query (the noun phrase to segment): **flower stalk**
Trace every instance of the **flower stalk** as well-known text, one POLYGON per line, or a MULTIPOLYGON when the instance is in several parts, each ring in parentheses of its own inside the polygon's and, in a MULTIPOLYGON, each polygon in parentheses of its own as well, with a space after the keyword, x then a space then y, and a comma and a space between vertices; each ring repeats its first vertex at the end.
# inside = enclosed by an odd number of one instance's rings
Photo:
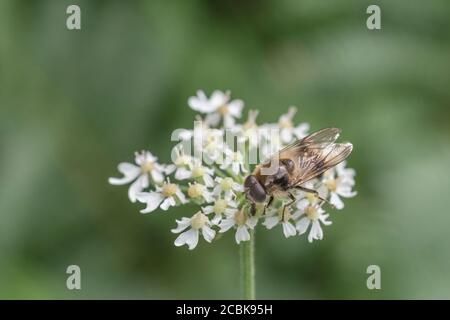
POLYGON ((255 233, 254 229, 250 229, 250 240, 248 241, 241 242, 240 247, 240 262, 241 282, 242 298, 245 300, 255 300, 255 233))

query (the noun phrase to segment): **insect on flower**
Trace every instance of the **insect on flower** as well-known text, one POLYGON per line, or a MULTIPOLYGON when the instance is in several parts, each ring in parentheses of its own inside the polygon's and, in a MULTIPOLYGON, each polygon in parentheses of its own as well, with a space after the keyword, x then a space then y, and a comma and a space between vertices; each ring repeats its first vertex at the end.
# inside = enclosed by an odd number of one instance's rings
POLYGON ((307 188, 302 185, 335 166, 346 159, 350 154, 353 147, 351 143, 335 143, 342 129, 334 128, 326 128, 311 134, 300 140, 294 142, 281 150, 264 163, 257 165, 252 174, 246 177, 244 184, 246 197, 251 202, 252 208, 252 214, 256 211, 255 207, 256 203, 265 202, 268 195, 269 199, 265 205, 264 210, 269 206, 275 198, 288 198, 292 200, 284 204, 283 209, 283 217, 287 207, 295 203, 296 199, 291 190, 296 189, 313 194, 323 201, 328 201, 320 197, 317 190, 307 188), (275 167, 270 174, 265 173, 274 163, 275 167))

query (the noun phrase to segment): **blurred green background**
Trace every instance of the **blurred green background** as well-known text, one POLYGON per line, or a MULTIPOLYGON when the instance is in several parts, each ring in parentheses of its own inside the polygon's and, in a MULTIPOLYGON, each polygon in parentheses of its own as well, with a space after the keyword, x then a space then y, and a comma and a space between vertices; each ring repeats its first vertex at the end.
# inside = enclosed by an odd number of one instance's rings
POLYGON ((139 214, 140 205, 129 203, 125 187, 108 186, 107 177, 117 176, 116 163, 133 160, 133 152, 147 147, 163 161, 169 161, 170 134, 174 128, 191 127, 194 114, 185 101, 198 90, 227 89, 246 102, 246 108, 260 109, 259 121, 276 121, 289 105, 298 105, 297 121, 309 121, 313 130, 328 126, 343 127, 343 139, 353 141, 355 148, 348 165, 357 169, 357 197, 346 201, 346 209, 332 214, 333 226, 325 229, 325 240, 309 244, 304 237, 285 239, 280 229, 270 232, 257 227, 257 297, 266 299, 359 298, 450 298, 450 182, 449 178, 450 148, 450 4, 445 0, 426 1, 312 1, 289 0, 257 1, 4 1, 0 3, 0 298, 147 298, 219 299, 239 298, 238 249, 230 232, 211 246, 202 241, 195 251, 173 247, 175 218, 192 213, 195 208, 178 208, 167 213, 139 214), (65 26, 67 5, 77 3, 82 9, 82 31, 68 31, 65 26), (77 263, 82 269, 82 291, 66 290, 66 266, 77 263), (369 31, 366 27, 366 7, 371 4, 381 5, 382 31, 369 31), (381 267, 382 290, 369 291, 366 286, 366 268, 373 263, 381 267))

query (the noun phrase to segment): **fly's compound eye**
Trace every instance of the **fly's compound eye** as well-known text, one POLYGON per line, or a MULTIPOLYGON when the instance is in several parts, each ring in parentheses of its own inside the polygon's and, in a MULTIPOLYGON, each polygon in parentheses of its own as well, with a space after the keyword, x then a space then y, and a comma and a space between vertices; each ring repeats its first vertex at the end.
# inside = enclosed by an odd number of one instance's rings
POLYGON ((251 187, 249 192, 251 197, 257 202, 264 202, 266 198, 266 192, 260 183, 256 184, 251 187))
POLYGON ((249 198, 255 202, 261 202, 265 201, 266 197, 266 192, 264 188, 256 178, 256 177, 252 176, 248 176, 245 180, 244 182, 244 186, 247 191, 249 198))

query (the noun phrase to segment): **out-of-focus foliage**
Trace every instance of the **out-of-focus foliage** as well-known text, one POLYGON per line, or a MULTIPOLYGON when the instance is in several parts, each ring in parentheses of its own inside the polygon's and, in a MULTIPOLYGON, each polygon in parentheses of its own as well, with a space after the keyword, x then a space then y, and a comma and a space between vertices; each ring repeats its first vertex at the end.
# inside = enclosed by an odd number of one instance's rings
POLYGON ((296 120, 311 122, 313 130, 332 125, 343 128, 343 138, 352 141, 355 147, 348 166, 356 168, 358 197, 346 201, 346 209, 332 214, 333 227, 325 230, 325 240, 309 244, 304 237, 285 239, 281 232, 267 232, 260 226, 257 231, 257 294, 259 298, 450 298, 450 213, 448 166, 450 162, 450 4, 445 0, 414 2, 405 0, 375 1, 295 1, 76 1, 82 9, 82 31, 68 31, 65 26, 66 7, 75 1, 0 1, 0 298, 239 298, 238 250, 230 234, 211 245, 202 242, 194 252, 173 246, 174 236, 168 230, 175 226, 175 218, 193 213, 185 207, 141 216, 138 205, 129 204, 125 188, 109 186, 106 178, 115 174, 118 161, 131 160, 135 150, 147 148, 168 162, 172 129, 192 126, 193 113, 185 102, 198 89, 230 89, 234 96, 246 100, 246 108, 259 108, 261 121, 273 121, 292 104, 300 107, 296 120), (82 271, 82 291, 69 291, 65 288, 67 265, 78 264, 82 271), (382 31, 369 31, 366 27, 367 5, 379 3, 382 13, 382 31), (382 291, 369 291, 366 287, 366 268, 373 263, 382 269, 382 291))

